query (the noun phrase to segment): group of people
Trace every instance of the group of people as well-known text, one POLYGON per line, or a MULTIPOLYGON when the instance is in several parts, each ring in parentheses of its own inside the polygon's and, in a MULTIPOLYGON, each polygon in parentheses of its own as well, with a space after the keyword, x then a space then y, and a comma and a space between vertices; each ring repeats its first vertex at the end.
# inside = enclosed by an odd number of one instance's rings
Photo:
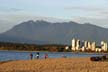
MULTIPOLYGON (((38 51, 36 54, 36 59, 39 59, 40 55, 38 51)), ((33 54, 31 52, 30 54, 30 58, 32 61, 33 57, 33 54)), ((48 58, 48 54, 46 53, 44 56, 45 59, 48 58)))

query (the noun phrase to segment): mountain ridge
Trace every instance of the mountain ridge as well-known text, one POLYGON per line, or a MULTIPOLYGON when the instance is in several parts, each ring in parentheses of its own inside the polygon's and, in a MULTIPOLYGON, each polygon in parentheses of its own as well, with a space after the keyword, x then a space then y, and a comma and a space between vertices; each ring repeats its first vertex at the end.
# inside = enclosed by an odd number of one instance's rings
MULTIPOLYGON (((27 43, 36 43, 36 41, 40 41, 42 42, 43 40, 43 43, 37 43, 40 44, 69 44, 70 46, 72 38, 77 38, 81 40, 95 41, 99 43, 102 40, 108 41, 107 37, 108 35, 108 30, 107 28, 103 28, 95 25, 89 24, 91 23, 84 24, 80 24, 76 22, 70 21, 72 22, 62 22, 58 23, 60 22, 53 23, 41 20, 33 21, 34 20, 30 20, 26 22, 23 22, 15 26, 11 29, 1 34, 0 35, 1 36, 10 37, 10 40, 12 40, 12 36, 14 38, 19 38, 20 41, 21 38, 30 42, 27 43)), ((0 41, 2 39, 3 41, 3 37, 0 37, 0 41)), ((17 42, 17 40, 14 40, 14 42, 17 42)), ((24 42, 26 42, 25 40, 24 42)), ((5 39, 4 40, 5 42, 5 39)))

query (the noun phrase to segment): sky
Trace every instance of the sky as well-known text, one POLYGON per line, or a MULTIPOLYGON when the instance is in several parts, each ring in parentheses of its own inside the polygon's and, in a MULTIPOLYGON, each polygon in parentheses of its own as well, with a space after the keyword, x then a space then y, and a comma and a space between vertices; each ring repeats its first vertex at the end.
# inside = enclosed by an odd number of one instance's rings
POLYGON ((14 26, 24 21, 31 20, 44 19, 50 21, 74 21, 80 23, 91 23, 95 25, 103 27, 108 28, 108 0, 0 0, 0 33, 12 28, 14 26))

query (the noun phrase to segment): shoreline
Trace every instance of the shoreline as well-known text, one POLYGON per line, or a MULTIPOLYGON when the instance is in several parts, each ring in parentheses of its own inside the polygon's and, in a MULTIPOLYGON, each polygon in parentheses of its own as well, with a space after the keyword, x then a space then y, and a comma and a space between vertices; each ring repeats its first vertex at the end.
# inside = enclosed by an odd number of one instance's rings
MULTIPOLYGON (((87 54, 108 54, 108 53, 103 53, 91 52, 58 52, 61 53, 69 53, 80 54, 84 54, 82 53, 87 54)), ((6 51, 19 52, 50 52, 48 51, 29 51, 17 50, 0 50, 1 51, 6 51)), ((53 52, 52 51, 52 53, 53 53, 53 52)))
POLYGON ((0 50, 1 51, 7 51, 18 52, 49 52, 47 51, 29 51, 17 50, 0 50))

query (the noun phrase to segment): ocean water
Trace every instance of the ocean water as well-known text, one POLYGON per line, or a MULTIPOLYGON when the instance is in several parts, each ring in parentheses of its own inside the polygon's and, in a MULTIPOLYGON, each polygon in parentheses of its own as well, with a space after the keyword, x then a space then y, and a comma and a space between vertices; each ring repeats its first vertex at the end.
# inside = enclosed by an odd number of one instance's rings
MULTIPOLYGON (((20 51, 22 52, 14 51, 0 51, 0 61, 14 60, 29 60, 30 58, 30 53, 34 54, 33 55, 33 59, 36 59, 36 54, 37 52, 24 52, 20 51)), ((78 57, 85 57, 98 56, 102 56, 102 54, 92 53, 80 53, 66 52, 39 52, 40 53, 39 57, 41 58, 39 59, 43 59, 45 54, 47 53, 48 54, 48 58, 61 58, 62 56, 66 56, 67 58, 78 57)))

